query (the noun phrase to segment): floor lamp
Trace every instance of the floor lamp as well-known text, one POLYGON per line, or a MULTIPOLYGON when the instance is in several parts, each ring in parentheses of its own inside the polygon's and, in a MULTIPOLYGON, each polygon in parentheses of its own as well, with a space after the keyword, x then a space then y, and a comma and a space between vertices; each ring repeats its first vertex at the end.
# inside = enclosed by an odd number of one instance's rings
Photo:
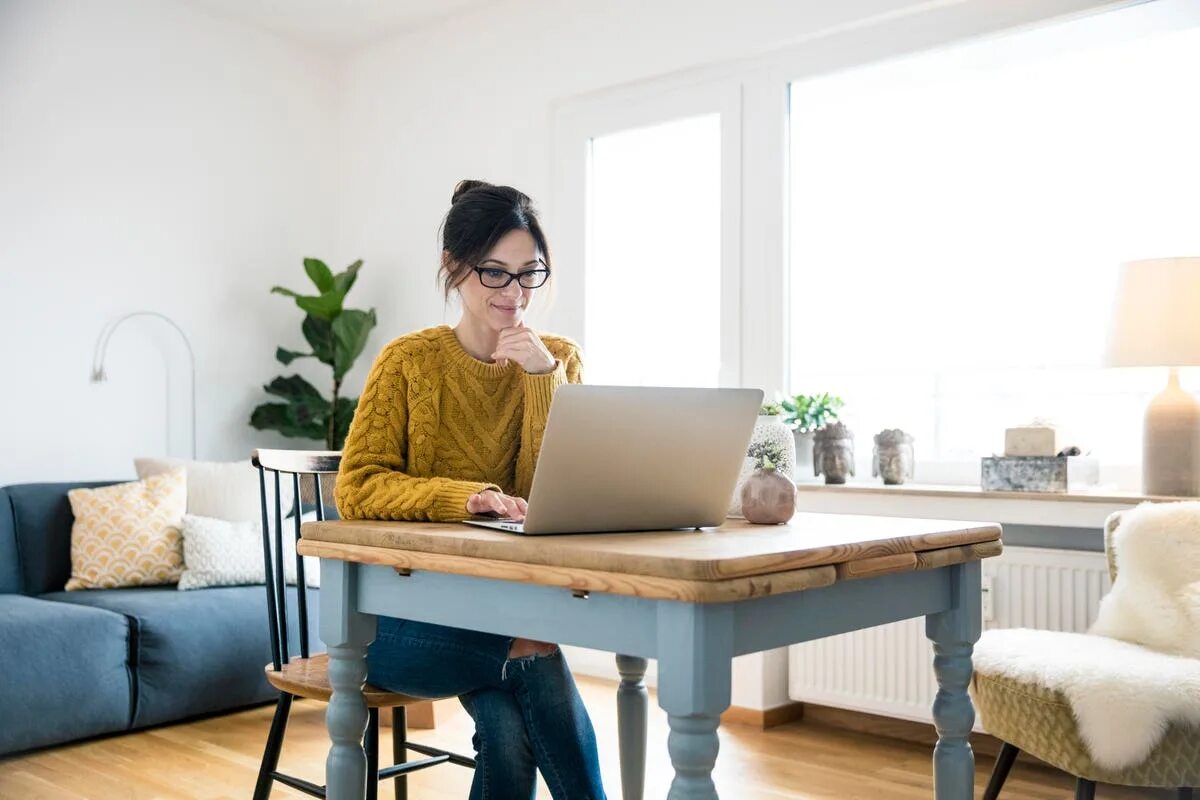
POLYGON ((1107 364, 1118 367, 1168 367, 1167 387, 1150 402, 1144 421, 1143 460, 1143 494, 1200 497, 1200 403, 1180 386, 1178 368, 1200 365, 1200 257, 1155 259, 1129 262, 1121 266, 1108 343, 1107 364))
MULTIPOLYGON (((180 326, 166 315, 152 311, 137 311, 125 315, 105 327, 101 332, 96 345, 91 376, 91 383, 99 383, 108 380, 104 367, 104 360, 109 340, 115 330, 124 322, 135 317, 153 317, 165 322, 177 332, 184 343, 188 353, 190 373, 191 447, 191 458, 196 459, 196 406, 195 357, 190 341, 180 326)), ((167 391, 166 411, 167 425, 167 444, 170 445, 170 377, 168 373, 166 381, 167 391)))

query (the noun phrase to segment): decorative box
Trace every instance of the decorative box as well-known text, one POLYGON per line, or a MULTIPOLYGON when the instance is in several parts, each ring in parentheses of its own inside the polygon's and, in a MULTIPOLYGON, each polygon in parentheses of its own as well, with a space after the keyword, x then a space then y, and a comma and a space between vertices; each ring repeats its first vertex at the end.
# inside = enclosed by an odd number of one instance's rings
POLYGON ((1005 429, 1005 456, 1056 456, 1060 451, 1057 440, 1057 432, 1054 427, 1032 425, 1005 429))
POLYGON ((1097 459, 1087 456, 994 456, 981 458, 981 488, 985 491, 996 491, 1065 493, 1073 489, 1084 489, 1099 484, 1099 465, 1097 459))

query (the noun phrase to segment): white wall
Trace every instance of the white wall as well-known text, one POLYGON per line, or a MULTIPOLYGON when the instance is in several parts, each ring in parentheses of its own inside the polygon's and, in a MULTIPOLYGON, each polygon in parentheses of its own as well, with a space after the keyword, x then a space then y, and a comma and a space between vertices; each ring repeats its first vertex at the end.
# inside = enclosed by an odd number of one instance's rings
POLYGON ((215 459, 246 457, 254 444, 300 443, 258 433, 247 425, 250 410, 264 397, 258 389, 281 369, 273 358, 276 344, 302 348, 299 310, 267 292, 275 282, 301 289, 303 255, 335 257, 336 65, 266 33, 205 15, 181 3, 152 0, 0 0, 0 398, 0 483, 132 476, 131 457, 143 454, 186 454, 190 446, 185 353, 171 329, 158 322, 130 321, 115 334, 109 348, 109 384, 89 384, 94 342, 105 323, 127 311, 150 308, 172 316, 189 334, 197 357, 199 456, 215 459), (164 357, 169 359, 174 396, 171 447, 165 439, 164 357))

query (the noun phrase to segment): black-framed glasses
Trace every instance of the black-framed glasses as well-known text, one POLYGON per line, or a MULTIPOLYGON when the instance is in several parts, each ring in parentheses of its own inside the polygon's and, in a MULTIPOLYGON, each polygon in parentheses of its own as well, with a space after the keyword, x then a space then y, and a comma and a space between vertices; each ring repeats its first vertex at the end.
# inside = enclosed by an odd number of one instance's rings
POLYGON ((513 280, 517 281, 522 288, 531 289, 540 288, 548 279, 551 271, 546 268, 528 270, 517 273, 511 273, 502 269, 491 267, 481 267, 477 266, 472 268, 477 274, 482 285, 488 288, 498 289, 508 286, 513 280))

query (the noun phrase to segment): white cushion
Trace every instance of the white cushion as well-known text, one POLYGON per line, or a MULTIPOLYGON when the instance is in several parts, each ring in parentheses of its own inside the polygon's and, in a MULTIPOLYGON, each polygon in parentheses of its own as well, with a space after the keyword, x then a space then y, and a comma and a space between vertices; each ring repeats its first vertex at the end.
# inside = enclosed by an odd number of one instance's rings
MULTIPOLYGON (((249 460, 228 462, 191 461, 166 457, 160 458, 134 458, 134 464, 139 480, 182 467, 186 470, 187 492, 187 514, 229 521, 259 521, 261 517, 259 474, 249 460)), ((281 475, 281 495, 283 514, 291 511, 294 495, 289 476, 281 475)), ((266 481, 269 514, 273 514, 274 502, 274 476, 268 472, 266 481)))
MULTIPOLYGON (((220 586, 262 584, 265 579, 260 522, 230 521, 188 514, 183 516, 182 528, 184 568, 177 587, 182 590, 220 586)), ((287 583, 296 584, 294 530, 290 518, 284 521, 283 540, 284 572, 287 583)), ((319 588, 319 559, 306 556, 304 561, 306 585, 319 588)), ((314 512, 302 516, 302 521, 316 520, 314 512)), ((274 558, 274 536, 270 541, 274 558)))

